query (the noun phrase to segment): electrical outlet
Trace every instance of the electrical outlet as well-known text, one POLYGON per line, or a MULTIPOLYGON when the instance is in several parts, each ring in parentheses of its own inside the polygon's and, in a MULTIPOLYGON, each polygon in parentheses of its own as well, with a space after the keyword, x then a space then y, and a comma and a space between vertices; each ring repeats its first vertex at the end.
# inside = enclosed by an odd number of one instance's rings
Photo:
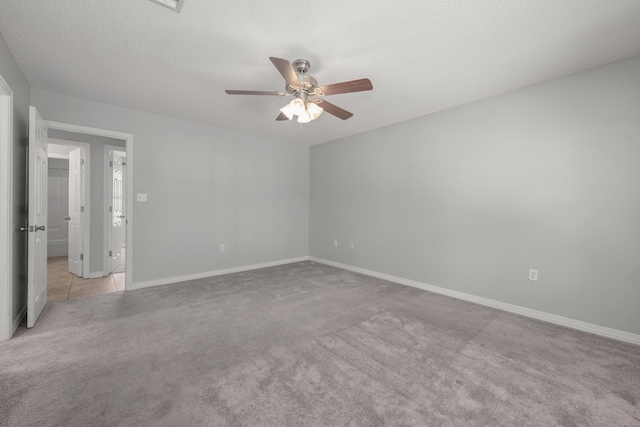
POLYGON ((529 275, 528 279, 532 281, 538 281, 538 270, 532 269, 529 270, 529 275))
POLYGON ((221 244, 220 247, 220 252, 225 252, 226 249, 224 244, 221 244))
POLYGON ((354 242, 350 242, 350 249, 353 249, 351 250, 355 249, 355 245, 354 242))
POLYGON ((137 193, 137 202, 147 202, 147 194, 145 193, 137 193))
POLYGON ((338 247, 338 241, 336 240, 334 240, 334 247, 338 247))

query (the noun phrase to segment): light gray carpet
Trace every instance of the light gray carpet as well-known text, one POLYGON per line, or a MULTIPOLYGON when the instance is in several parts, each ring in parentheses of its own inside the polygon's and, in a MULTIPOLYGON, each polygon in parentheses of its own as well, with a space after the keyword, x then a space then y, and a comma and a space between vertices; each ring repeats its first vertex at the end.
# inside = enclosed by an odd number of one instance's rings
POLYGON ((304 262, 167 286, 48 304, 35 329, 20 329, 12 340, 0 343, 0 423, 5 426, 101 426, 138 425, 171 426, 203 425, 228 426, 640 426, 640 347, 576 331, 311 262, 304 262))

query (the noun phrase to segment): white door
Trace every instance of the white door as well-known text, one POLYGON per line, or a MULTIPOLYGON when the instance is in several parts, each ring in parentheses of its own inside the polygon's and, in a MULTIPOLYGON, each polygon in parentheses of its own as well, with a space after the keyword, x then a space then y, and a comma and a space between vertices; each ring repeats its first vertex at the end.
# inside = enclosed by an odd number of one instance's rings
POLYGON ((27 314, 27 328, 33 327, 45 306, 47 302, 47 239, 46 226, 47 222, 48 174, 47 141, 47 124, 32 105, 29 109, 29 157, 28 184, 29 188, 28 215, 29 219, 28 256, 27 314))
POLYGON ((69 190, 68 213, 69 222, 68 233, 68 271, 81 278, 83 273, 82 246, 82 201, 83 192, 82 161, 82 148, 73 149, 69 154, 69 190))
POLYGON ((110 190, 111 200, 110 206, 111 218, 109 237, 110 241, 109 257, 110 261, 110 272, 115 271, 119 266, 121 261, 122 232, 124 215, 123 206, 123 165, 122 157, 116 154, 112 151, 110 157, 110 165, 112 169, 110 190))

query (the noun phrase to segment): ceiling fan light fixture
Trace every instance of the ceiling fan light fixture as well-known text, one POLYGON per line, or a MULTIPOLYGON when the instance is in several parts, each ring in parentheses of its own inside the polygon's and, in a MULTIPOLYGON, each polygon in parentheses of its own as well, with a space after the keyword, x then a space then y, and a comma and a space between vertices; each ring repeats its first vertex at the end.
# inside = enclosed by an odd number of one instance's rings
POLYGON ((297 116, 297 123, 307 123, 319 117, 324 110, 314 102, 306 102, 300 98, 296 98, 279 110, 290 120, 294 119, 293 116, 297 116))
POLYGON ((311 116, 310 112, 307 111, 308 105, 305 101, 299 98, 296 98, 288 104, 279 110, 290 120, 292 120, 294 115, 298 117, 298 123, 307 123, 315 118, 311 116))

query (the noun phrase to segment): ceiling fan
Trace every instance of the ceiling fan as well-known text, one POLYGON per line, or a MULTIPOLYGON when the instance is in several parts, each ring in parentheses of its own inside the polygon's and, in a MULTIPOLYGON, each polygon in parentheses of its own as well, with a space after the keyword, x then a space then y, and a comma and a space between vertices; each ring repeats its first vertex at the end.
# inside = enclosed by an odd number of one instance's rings
POLYGON ((270 59, 286 81, 285 91, 262 91, 226 90, 226 94, 238 95, 294 96, 293 100, 284 107, 280 109, 281 113, 276 119, 277 121, 292 120, 295 115, 299 123, 307 123, 319 117, 321 113, 325 111, 343 120, 349 119, 353 114, 325 100, 325 96, 338 94, 372 90, 372 82, 367 78, 323 86, 319 86, 316 79, 307 74, 311 65, 307 59, 298 59, 291 63, 285 59, 270 57, 270 59))

